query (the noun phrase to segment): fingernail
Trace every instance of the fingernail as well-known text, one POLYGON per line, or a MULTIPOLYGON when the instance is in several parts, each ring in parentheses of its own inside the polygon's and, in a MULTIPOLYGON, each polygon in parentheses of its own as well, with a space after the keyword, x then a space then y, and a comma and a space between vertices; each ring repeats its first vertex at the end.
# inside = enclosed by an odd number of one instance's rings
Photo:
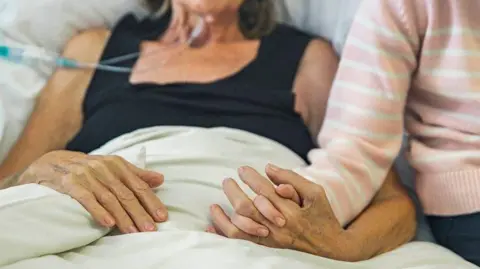
POLYGON ((273 172, 277 172, 281 169, 279 167, 272 164, 268 164, 267 169, 268 169, 273 172))
POLYGON ((107 227, 111 227, 115 225, 115 220, 114 222, 113 218, 109 217, 107 217, 104 219, 104 223, 107 227))
POLYGON ((238 173, 241 175, 245 173, 246 172, 246 168, 245 167, 242 167, 238 168, 238 173))
POLYGON ((258 235, 262 237, 267 237, 269 234, 269 230, 265 228, 259 228, 257 231, 258 235))
POLYGON ((286 224, 286 220, 280 217, 276 217, 275 220, 275 221, 279 227, 282 227, 286 224))
POLYGON ((151 223, 147 222, 144 226, 144 228, 148 231, 154 231, 155 229, 155 225, 151 223))
POLYGON ((128 228, 128 232, 131 233, 138 233, 138 229, 137 231, 136 227, 132 226, 128 228))
POLYGON ((160 221, 165 221, 167 219, 167 215, 162 211, 164 210, 159 210, 161 209, 157 210, 156 214, 160 221))

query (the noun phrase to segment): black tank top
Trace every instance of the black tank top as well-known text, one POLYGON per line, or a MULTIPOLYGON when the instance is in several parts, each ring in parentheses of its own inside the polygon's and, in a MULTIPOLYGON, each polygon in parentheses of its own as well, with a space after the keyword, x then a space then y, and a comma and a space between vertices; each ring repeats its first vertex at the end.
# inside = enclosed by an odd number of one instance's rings
MULTIPOLYGON (((87 153, 92 151, 118 136, 146 127, 164 126, 226 127, 244 130, 279 142, 305 159, 308 152, 315 146, 308 130, 299 114, 294 111, 295 97, 292 91, 299 64, 311 37, 285 25, 278 25, 271 34, 262 38, 257 58, 236 74, 209 84, 182 83, 165 85, 145 84, 132 85, 128 82, 130 74, 96 71, 87 90, 83 105, 84 119, 82 130, 67 144, 67 149, 87 153)), ((147 19, 139 22, 133 15, 127 15, 115 27, 103 53, 102 60, 126 54, 138 52, 142 41, 157 39, 169 25, 169 15, 159 19, 147 19)), ((119 65, 133 68, 136 58, 119 65)))

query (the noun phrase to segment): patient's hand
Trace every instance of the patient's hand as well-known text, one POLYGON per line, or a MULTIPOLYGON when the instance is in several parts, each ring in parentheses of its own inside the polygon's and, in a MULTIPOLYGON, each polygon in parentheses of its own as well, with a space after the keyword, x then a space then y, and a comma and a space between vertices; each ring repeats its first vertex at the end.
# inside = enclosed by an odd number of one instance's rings
POLYGON ((224 187, 226 193, 236 211, 241 207, 242 216, 268 228, 270 232, 267 236, 252 235, 252 233, 239 228, 225 213, 221 207, 217 205, 211 206, 211 214, 214 226, 209 228, 209 231, 231 238, 242 239, 270 247, 292 249, 338 260, 347 260, 342 254, 348 255, 349 250, 344 248, 349 245, 347 235, 337 220, 324 191, 321 186, 307 180, 291 171, 269 166, 266 173, 272 181, 279 186, 283 185, 283 190, 276 189, 269 181, 254 170, 248 167, 240 169, 240 177, 258 196, 252 202, 233 180, 226 180, 224 187), (271 204, 285 217, 285 225, 280 225, 260 213, 261 204, 271 204), (297 191, 300 203, 294 202, 297 191), (294 192, 290 189, 293 185, 294 192), (287 195, 290 199, 284 199, 287 195))
POLYGON ((32 164, 21 176, 20 183, 25 184, 34 183, 49 187, 59 192, 70 196, 82 204, 86 209, 100 225, 107 227, 117 226, 121 232, 126 233, 156 231, 155 221, 160 222, 167 220, 167 209, 156 196, 151 188, 160 186, 165 178, 160 174, 140 169, 119 157, 113 156, 92 156, 80 153, 67 151, 55 151, 45 155, 32 164))

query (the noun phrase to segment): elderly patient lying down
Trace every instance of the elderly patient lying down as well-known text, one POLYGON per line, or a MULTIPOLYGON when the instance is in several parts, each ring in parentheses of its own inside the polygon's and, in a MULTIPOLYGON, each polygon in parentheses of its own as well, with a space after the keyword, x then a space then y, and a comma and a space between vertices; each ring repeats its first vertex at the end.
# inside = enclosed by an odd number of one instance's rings
POLYGON ((306 165, 307 153, 315 147, 312 137, 319 132, 338 59, 328 44, 284 25, 274 25, 272 17, 272 3, 268 1, 233 0, 211 1, 175 0, 169 1, 149 0, 153 12, 166 6, 164 16, 139 21, 130 15, 123 18, 111 32, 105 29, 91 29, 76 36, 66 45, 64 56, 86 62, 103 62, 120 55, 139 53, 138 58, 122 61, 121 66, 134 70, 130 73, 82 70, 57 70, 44 89, 25 131, 0 168, 3 188, 33 183, 47 187, 70 196, 81 204, 100 226, 117 227, 119 232, 132 234, 160 230, 211 232, 227 238, 241 239, 269 247, 295 250, 333 259, 349 261, 364 260, 393 249, 409 241, 415 233, 414 208, 393 173, 367 209, 355 220, 344 223, 338 221, 336 215, 340 201, 329 201, 324 188, 292 170, 306 165), (184 42, 195 21, 192 14, 201 16, 206 24, 201 34, 188 46, 184 42), (135 159, 143 146, 147 149, 147 172, 135 159))

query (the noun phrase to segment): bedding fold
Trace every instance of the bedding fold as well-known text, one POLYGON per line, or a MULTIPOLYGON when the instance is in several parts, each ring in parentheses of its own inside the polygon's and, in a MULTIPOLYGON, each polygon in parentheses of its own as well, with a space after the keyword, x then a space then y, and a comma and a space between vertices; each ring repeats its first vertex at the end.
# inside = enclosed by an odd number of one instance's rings
MULTIPOLYGON (((119 235, 117 231, 111 231, 98 227, 87 212, 75 200, 47 188, 31 184, 0 191, 0 269, 48 268, 53 269, 86 268, 168 268, 175 269, 206 268, 210 269, 273 268, 352 269, 361 268, 384 269, 386 264, 389 268, 474 268, 457 256, 441 247, 427 243, 410 243, 401 248, 368 261, 359 263, 344 263, 289 250, 271 249, 245 241, 225 239, 219 236, 203 232, 209 223, 209 206, 214 203, 224 206, 228 214, 232 209, 221 189, 223 179, 229 177, 237 179, 236 168, 247 164, 263 173, 266 163, 273 163, 288 169, 304 165, 303 160, 283 146, 273 141, 242 131, 224 128, 156 127, 140 130, 117 138, 91 154, 118 155, 135 164, 138 151, 143 147, 147 149, 146 168, 163 173, 166 179, 164 185, 156 189, 156 193, 169 208, 170 220, 158 226, 159 231, 154 233, 119 235)), ((242 182, 237 180, 242 189, 253 195, 242 182)))

